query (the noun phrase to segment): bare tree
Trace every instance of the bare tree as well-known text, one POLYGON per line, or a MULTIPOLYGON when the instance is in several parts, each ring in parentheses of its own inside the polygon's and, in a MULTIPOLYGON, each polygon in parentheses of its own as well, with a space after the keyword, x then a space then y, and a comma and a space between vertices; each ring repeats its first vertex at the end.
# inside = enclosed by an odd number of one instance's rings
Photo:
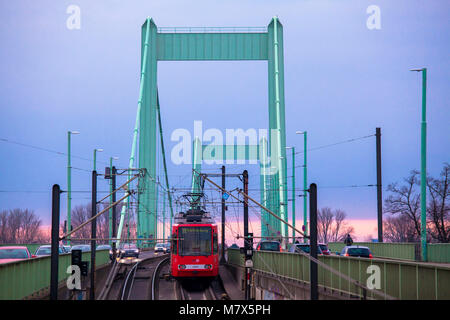
MULTIPOLYGON (((91 208, 90 204, 86 205, 78 205, 73 208, 71 214, 71 219, 72 229, 76 228, 88 220, 91 216, 91 208)), ((82 238, 86 239, 90 238, 91 234, 91 228, 90 224, 86 225, 71 235, 70 238, 82 238)), ((89 243, 86 241, 79 241, 75 240, 71 242, 78 243, 89 243)))
POLYGON ((440 179, 428 178, 427 184, 428 186, 430 196, 427 208, 427 216, 430 224, 430 228, 428 228, 430 236, 437 242, 446 243, 450 242, 450 204, 448 200, 450 192, 449 187, 449 180, 450 166, 447 162, 440 174, 440 179))
POLYGON ((41 229, 42 221, 39 217, 37 217, 33 211, 28 209, 21 209, 18 208, 7 211, 0 212, 0 241, 4 243, 24 243, 41 242, 47 240, 41 229))
POLYGON ((319 241, 323 242, 328 243, 328 239, 329 235, 331 232, 331 228, 333 223, 334 215, 331 209, 327 207, 321 209, 319 209, 317 214, 318 230, 318 235, 319 241))
POLYGON ((318 210, 318 237, 319 241, 324 243, 333 242, 343 241, 343 240, 347 234, 354 235, 354 229, 352 226, 348 226, 346 222, 345 223, 346 214, 344 211, 339 209, 333 210, 327 207, 318 210))
POLYGON ((0 212, 0 242, 3 243, 7 243, 8 237, 9 237, 7 233, 8 229, 8 211, 4 210, 0 212))
POLYGON ((392 193, 385 201, 385 205, 384 212, 393 214, 394 215, 403 215, 413 222, 416 235, 420 237, 421 230, 420 219, 420 194, 416 190, 416 188, 419 183, 419 171, 413 170, 408 178, 404 179, 406 185, 398 187, 396 183, 390 184, 388 186, 387 191, 392 193))
MULTIPOLYGON (((387 225, 391 230, 391 236, 395 239, 401 238, 407 241, 418 241, 421 235, 420 206, 420 192, 416 189, 420 186, 419 171, 413 170, 409 177, 404 180, 406 184, 398 188, 397 184, 390 184, 387 190, 392 193, 385 201, 385 212, 406 217, 404 219, 392 220, 385 220, 389 223, 387 225), (405 219, 411 222, 413 226, 414 233, 412 236, 410 226, 405 219), (393 234, 401 231, 407 232, 401 236, 393 234)), ((427 235, 428 241, 434 241, 446 243, 450 242, 450 218, 449 213, 450 209, 449 198, 449 181, 450 165, 446 163, 438 179, 427 177, 427 184, 429 196, 427 206, 427 235)))
MULTIPOLYGON (((76 206, 72 211, 72 228, 74 229, 78 226, 85 222, 92 217, 92 207, 90 203, 76 206)), ((97 238, 105 239, 109 238, 109 210, 105 212, 98 217, 96 223, 97 228, 96 235, 97 238)), ((90 223, 85 226, 79 230, 74 233, 71 237, 74 238, 78 238, 91 239, 91 225, 90 223)), ((109 205, 107 202, 102 204, 98 205, 97 212, 106 209, 109 205)), ((118 216, 123 205, 124 204, 119 203, 116 207, 116 215, 118 216)), ((99 240, 98 243, 108 243, 108 240, 99 240)), ((116 222, 118 224, 119 220, 119 216, 116 222)), ((87 243, 89 241, 81 241, 87 243)), ((117 230, 117 224, 115 229, 117 230)))
POLYGON ((388 242, 415 242, 420 241, 416 231, 415 226, 412 220, 408 216, 404 215, 399 215, 385 218, 383 224, 383 235, 384 239, 388 242))
POLYGON ((355 237, 355 231, 353 226, 347 226, 346 223, 344 223, 339 234, 338 234, 336 239, 333 241, 338 242, 342 242, 348 234, 353 238, 355 237))
POLYGON ((335 211, 334 218, 334 227, 333 227, 331 235, 332 235, 331 240, 335 242, 339 241, 342 231, 344 231, 346 214, 343 210, 338 209, 335 211))

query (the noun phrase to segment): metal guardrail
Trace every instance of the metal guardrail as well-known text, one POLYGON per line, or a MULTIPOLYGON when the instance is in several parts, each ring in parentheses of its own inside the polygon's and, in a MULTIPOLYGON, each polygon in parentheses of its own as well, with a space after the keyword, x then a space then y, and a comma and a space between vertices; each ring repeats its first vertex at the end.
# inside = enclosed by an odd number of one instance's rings
POLYGON ((157 29, 158 33, 267 33, 267 27, 158 27, 157 29))
POLYGON ((450 243, 435 243, 437 244, 431 243, 433 244, 428 244, 428 261, 431 262, 446 263, 450 263, 450 243))
MULTIPOLYGON (((370 242, 357 242, 352 245, 357 245, 366 246, 370 248, 374 257, 406 260, 417 261, 421 261, 420 243, 390 243, 382 242, 384 243, 370 242)), ((446 243, 427 243, 428 251, 428 257, 427 262, 450 263, 450 244, 446 243)), ((333 242, 328 244, 329 249, 333 252, 340 252, 345 245, 343 242, 333 242)))
MULTIPOLYGON (((40 257, 2 264, 0 264, 0 300, 15 300, 27 298, 37 294, 46 289, 50 286, 50 256, 40 257)), ((59 256, 59 268, 58 281, 61 282, 68 278, 69 274, 66 273, 67 268, 71 263, 71 254, 63 254, 59 256)), ((109 263, 109 250, 98 250, 96 256, 96 266, 99 267, 109 263)), ((83 261, 90 261, 91 252, 83 252, 82 257, 83 261)))
MULTIPOLYGON (((319 256, 319 260, 338 271, 365 285, 368 279, 374 272, 369 267, 379 270, 379 291, 398 299, 427 300, 450 300, 450 267, 434 265, 423 263, 404 261, 396 261, 376 258, 372 259, 345 257, 331 255, 329 256, 319 256)), ((256 251, 253 260, 255 270, 274 274, 290 279, 309 283, 309 274, 310 262, 307 258, 295 253, 262 251, 256 251)), ((361 289, 351 284, 346 280, 318 266, 318 273, 319 286, 345 294, 349 294, 359 297, 363 296, 361 289)), ((240 266, 244 266, 244 260, 238 249, 228 249, 228 263, 240 266)), ((380 299, 369 291, 366 298, 373 299, 380 299)))
MULTIPOLYGON (((407 260, 415 261, 420 255, 416 256, 416 243, 393 243, 361 242, 356 242, 352 245, 357 245, 366 246, 370 248, 374 257, 407 260)), ((344 248, 345 244, 341 242, 333 242, 328 244, 330 251, 335 252, 340 252, 344 248)))

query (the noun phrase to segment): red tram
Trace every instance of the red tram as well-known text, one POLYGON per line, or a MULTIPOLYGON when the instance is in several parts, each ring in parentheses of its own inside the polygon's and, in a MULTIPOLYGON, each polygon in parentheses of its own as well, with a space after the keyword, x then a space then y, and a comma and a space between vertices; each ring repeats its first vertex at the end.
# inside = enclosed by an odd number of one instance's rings
POLYGON ((218 233, 217 226, 212 218, 204 211, 200 209, 191 209, 186 212, 181 212, 174 217, 174 222, 172 230, 171 253, 171 273, 173 277, 193 278, 198 277, 214 277, 218 275, 219 262, 218 247, 218 233))

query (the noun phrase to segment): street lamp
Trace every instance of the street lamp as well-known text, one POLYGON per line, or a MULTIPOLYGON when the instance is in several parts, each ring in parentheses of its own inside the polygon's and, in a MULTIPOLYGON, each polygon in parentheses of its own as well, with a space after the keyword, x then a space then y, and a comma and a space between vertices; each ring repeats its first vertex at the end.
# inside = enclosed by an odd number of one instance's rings
POLYGON ((292 224, 294 228, 292 230, 292 238, 293 244, 295 241, 295 147, 286 147, 287 150, 291 149, 292 151, 292 224))
MULTIPOLYGON (((77 131, 69 131, 67 132, 68 138, 68 152, 67 173, 67 192, 68 196, 67 205, 67 232, 69 232, 72 230, 71 225, 71 135, 73 134, 75 135, 81 133, 77 131)), ((67 237, 67 243, 70 247, 70 237, 71 236, 67 237)))
MULTIPOLYGON (((296 131, 296 134, 303 134, 304 136, 304 185, 303 189, 304 193, 303 199, 304 201, 304 208, 303 227, 304 233, 306 236, 308 232, 307 225, 307 131, 296 131)), ((307 240, 305 236, 304 238, 304 242, 308 241, 307 240)))
POLYGON ((94 149, 94 165, 93 170, 96 171, 96 152, 103 152, 103 149, 94 149))
POLYGON ((422 258, 423 261, 427 261, 427 250, 426 227, 426 143, 427 133, 426 110, 426 92, 427 68, 421 68, 419 69, 412 69, 409 71, 422 72, 422 111, 421 134, 421 236, 422 258))

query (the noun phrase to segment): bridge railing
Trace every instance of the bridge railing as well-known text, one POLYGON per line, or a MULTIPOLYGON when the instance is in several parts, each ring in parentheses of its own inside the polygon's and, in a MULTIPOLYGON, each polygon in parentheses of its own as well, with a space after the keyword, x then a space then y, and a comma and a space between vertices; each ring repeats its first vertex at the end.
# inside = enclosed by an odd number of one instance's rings
POLYGON ((431 243, 433 244, 428 244, 428 261, 432 262, 445 263, 450 263, 450 243, 431 243))
MULTIPOLYGON (((423 300, 450 299, 450 290, 448 285, 450 281, 450 267, 407 261, 396 261, 385 259, 372 259, 345 257, 332 255, 328 256, 319 256, 319 260, 339 272, 352 278, 367 287, 369 283, 382 292, 397 299, 418 299, 423 300)), ((282 252, 256 251, 253 258, 254 270, 275 274, 284 278, 301 281, 309 284, 310 260, 299 254, 282 252)), ((356 297, 363 297, 361 289, 343 278, 319 266, 318 271, 319 286, 329 290, 333 289, 336 293, 349 294, 356 297)), ((244 264, 243 257, 237 249, 228 249, 228 263, 243 266, 244 264)), ((366 297, 374 299, 383 299, 369 291, 366 297)))
MULTIPOLYGON (((421 250, 420 243, 390 243, 382 242, 384 243, 370 242, 358 242, 353 244, 356 245, 366 246, 370 248, 374 256, 378 258, 385 258, 418 261, 422 260, 420 251, 421 250)), ((450 244, 446 243, 428 243, 428 262, 450 263, 450 244)), ((327 245, 332 252, 340 252, 345 245, 343 242, 332 242, 327 245)))
MULTIPOLYGON (((31 298, 49 287, 50 283, 50 256, 45 256, 10 263, 0 264, 0 300, 14 300, 27 298, 31 298)), ((58 280, 61 282, 68 278, 67 268, 71 263, 71 254, 61 254, 59 257, 58 280)), ((96 266, 99 267, 109 263, 109 250, 100 250, 96 252, 96 266)), ((90 261, 91 252, 83 252, 82 257, 83 261, 90 261)))
MULTIPOLYGON (((375 257, 382 258, 386 258, 406 260, 410 260, 414 261, 419 258, 420 260, 420 254, 417 255, 416 243, 392 243, 362 242, 356 242, 352 245, 358 245, 365 246, 369 247, 375 257)), ((341 242, 332 242, 327 244, 331 252, 340 252, 344 248, 345 244, 341 242)))

